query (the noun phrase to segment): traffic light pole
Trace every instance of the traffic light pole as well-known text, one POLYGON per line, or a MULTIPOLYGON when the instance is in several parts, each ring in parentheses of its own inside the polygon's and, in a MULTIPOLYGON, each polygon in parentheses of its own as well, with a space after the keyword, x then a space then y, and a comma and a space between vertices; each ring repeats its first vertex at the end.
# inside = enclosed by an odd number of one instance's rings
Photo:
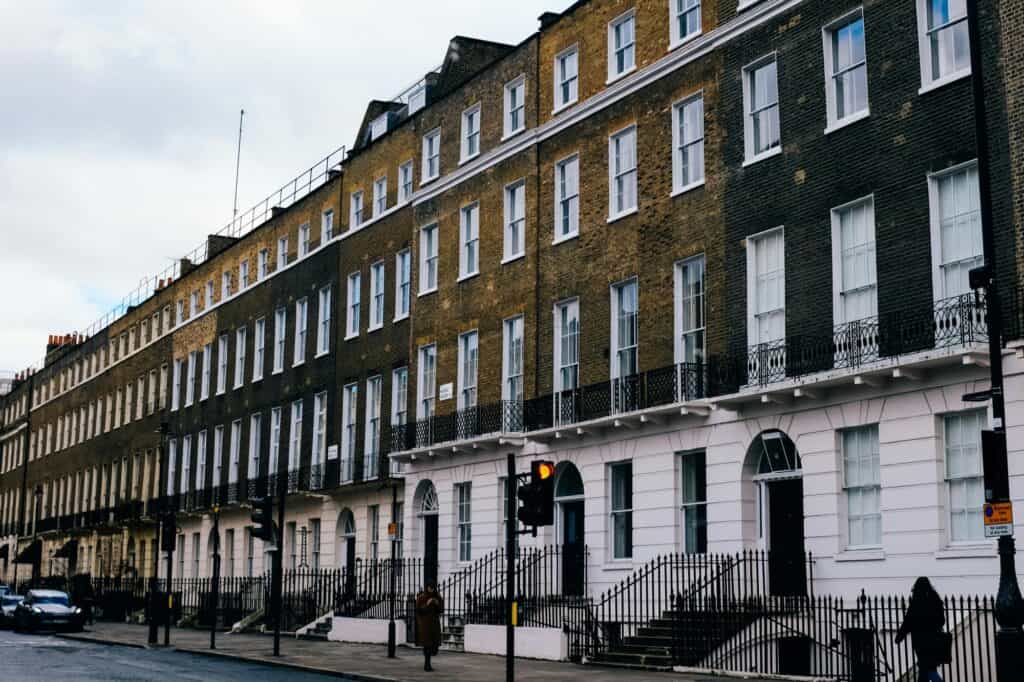
POLYGON ((280 636, 282 612, 282 581, 285 510, 285 499, 287 492, 289 472, 286 467, 283 476, 281 470, 281 465, 286 461, 282 458, 278 465, 277 488, 278 508, 277 539, 277 546, 272 558, 272 583, 271 598, 274 615, 274 634, 273 655, 276 657, 280 656, 280 636))
POLYGON ((514 682, 515 640, 515 626, 514 622, 515 612, 514 592, 515 588, 515 542, 518 528, 517 513, 518 504, 517 489, 518 485, 514 453, 507 454, 507 484, 508 490, 507 503, 506 540, 506 584, 505 588, 506 596, 506 682, 514 682))
MULTIPOLYGON (((967 10, 977 151, 977 161, 985 276, 986 316, 988 335, 993 430, 998 434, 1005 434, 1006 425, 1002 362, 1002 313, 996 275, 994 227, 993 223, 990 160, 983 72, 982 43, 978 2, 966 2, 967 10)), ((995 614, 999 629, 995 635, 997 678, 1000 682, 1008 682, 1017 679, 1024 661, 1024 603, 1017 580, 1015 566, 1015 542, 1013 536, 1001 536, 997 542, 1000 561, 1000 578, 995 607, 995 614)), ((1008 479, 995 482, 1000 486, 1008 486, 1008 479)), ((1004 465, 1000 478, 1008 478, 1004 465)), ((990 12, 996 11, 993 3, 989 3, 990 12)))
POLYGON ((213 534, 214 542, 211 593, 211 615, 210 650, 216 649, 216 634, 219 596, 220 566, 219 510, 218 508, 214 508, 213 534))

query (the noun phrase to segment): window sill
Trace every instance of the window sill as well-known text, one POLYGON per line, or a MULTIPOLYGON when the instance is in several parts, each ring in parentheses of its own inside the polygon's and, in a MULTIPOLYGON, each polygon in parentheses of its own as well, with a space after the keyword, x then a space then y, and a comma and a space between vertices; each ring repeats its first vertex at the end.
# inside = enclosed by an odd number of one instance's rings
POLYGON ((321 351, 315 354, 314 359, 317 359, 328 356, 330 353, 329 349, 325 351, 321 351))
POLYGON ((757 4, 761 0, 741 0, 737 7, 737 11, 741 11, 749 8, 757 4))
POLYGON ((673 189, 669 197, 675 197, 689 192, 700 187, 704 186, 706 180, 702 179, 701 180, 684 186, 673 189))
POLYGON ((466 164, 480 156, 481 151, 477 151, 477 152, 471 155, 461 157, 459 161, 459 166, 466 164))
POLYGON ((262 381, 263 377, 262 375, 258 376, 254 376, 250 382, 254 384, 258 383, 262 381))
POLYGON ((472 279, 479 276, 479 271, 475 271, 477 272, 468 273, 460 275, 455 282, 460 283, 472 279))
POLYGON ((869 118, 870 114, 870 109, 866 109, 862 111, 837 121, 831 121, 824 131, 824 134, 828 135, 859 121, 869 118))
POLYGON ((525 126, 514 131, 508 132, 504 134, 500 141, 503 143, 525 132, 526 128, 525 126))
POLYGON ((343 339, 345 341, 349 341, 355 339, 359 337, 359 333, 357 332, 355 333, 351 333, 346 335, 343 339))
POLYGON ((621 219, 629 216, 638 213, 638 207, 634 207, 625 211, 608 217, 606 222, 609 224, 613 223, 621 219))
POLYGON ((949 84, 970 76, 971 72, 970 67, 961 71, 938 78, 940 79, 933 80, 921 86, 918 92, 919 96, 927 93, 941 88, 949 84))
POLYGON ((420 187, 422 187, 436 180, 440 177, 440 174, 434 176, 421 178, 420 187))
POLYGON ((635 64, 633 66, 617 74, 609 74, 608 78, 606 81, 606 86, 609 86, 636 71, 637 67, 635 64))
POLYGON ((879 561, 886 559, 885 551, 881 548, 848 548, 835 556, 834 559, 837 562, 879 561))
POLYGON ((297 368, 305 364, 305 360, 304 359, 293 363, 292 368, 297 368))
POLYGON ((578 103, 578 97, 577 99, 569 101, 559 105, 552 110, 551 115, 555 116, 578 103))
POLYGON ((238 384, 234 386, 233 386, 232 390, 238 390, 242 388, 243 388, 244 384, 238 384))
POLYGON ((277 375, 283 373, 283 367, 281 368, 277 368, 272 371, 272 375, 277 375))
POLYGON ((667 52, 671 52, 684 45, 690 42, 701 35, 703 30, 699 29, 697 31, 681 39, 672 39, 667 52))
POLYGON ((996 557, 996 546, 994 542, 971 542, 973 543, 955 544, 951 544, 935 553, 936 560, 979 558, 992 559, 996 557))
POLYGON ((428 289, 417 293, 417 297, 423 297, 432 294, 436 293, 438 291, 437 287, 433 287, 435 288, 428 289))
POLYGON ((525 252, 517 254, 502 259, 500 262, 501 265, 506 265, 525 258, 525 252))
POLYGON ((397 323, 408 319, 410 314, 406 313, 405 314, 398 316, 394 317, 392 321, 393 323, 397 323))
POLYGON ((575 232, 556 238, 552 241, 552 245, 556 245, 571 241, 579 238, 579 232, 575 232))
POLYGON ((750 166, 767 159, 780 155, 782 150, 781 144, 768 151, 745 160, 742 164, 743 168, 750 166))
POLYGON ((367 330, 367 333, 373 333, 373 332, 381 330, 383 327, 383 323, 379 323, 379 324, 369 326, 367 330))

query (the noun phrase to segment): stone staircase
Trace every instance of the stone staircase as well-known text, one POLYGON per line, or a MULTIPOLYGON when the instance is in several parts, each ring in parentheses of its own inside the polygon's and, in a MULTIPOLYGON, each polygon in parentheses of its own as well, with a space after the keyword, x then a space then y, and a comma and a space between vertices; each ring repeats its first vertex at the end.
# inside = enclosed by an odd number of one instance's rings
POLYGON ((306 630, 300 637, 301 639, 320 641, 327 641, 328 635, 332 629, 333 619, 332 615, 327 615, 316 622, 313 627, 306 630))
POLYGON ((452 617, 446 619, 442 629, 442 642, 440 648, 446 651, 464 652, 464 635, 465 621, 460 617, 452 617))
POLYGON ((606 665, 613 665, 645 670, 660 671, 671 670, 673 665, 690 666, 698 665, 709 653, 750 625, 757 617, 742 610, 670 609, 637 629, 635 634, 620 638, 611 637, 608 647, 594 656, 589 662, 606 665))

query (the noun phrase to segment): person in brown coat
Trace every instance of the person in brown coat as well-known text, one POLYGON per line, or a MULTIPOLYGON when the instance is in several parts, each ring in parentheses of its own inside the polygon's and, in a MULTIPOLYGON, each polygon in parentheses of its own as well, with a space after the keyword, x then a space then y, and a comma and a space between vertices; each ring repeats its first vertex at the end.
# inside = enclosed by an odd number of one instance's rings
POLYGON ((416 643, 423 648, 425 660, 424 671, 432 671, 431 662, 431 657, 437 654, 441 643, 441 630, 440 617, 444 607, 443 599, 433 583, 429 583, 416 596, 415 604, 416 608, 416 643))

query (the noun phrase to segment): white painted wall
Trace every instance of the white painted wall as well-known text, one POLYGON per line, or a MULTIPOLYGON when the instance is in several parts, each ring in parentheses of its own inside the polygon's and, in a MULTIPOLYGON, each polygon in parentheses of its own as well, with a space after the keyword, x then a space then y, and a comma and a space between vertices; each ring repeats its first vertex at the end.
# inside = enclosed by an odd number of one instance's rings
MULTIPOLYGON (((515 632, 515 648, 516 658, 528 658, 559 661, 568 660, 568 636, 558 628, 525 627, 516 627, 515 632)), ((466 652, 498 655, 505 656, 507 648, 506 631, 505 626, 495 625, 471 625, 465 625, 464 638, 464 647, 466 652)))
MULTIPOLYGON (((334 617, 332 621, 332 627, 328 635, 328 640, 338 642, 377 644, 386 644, 388 640, 388 620, 350 618, 334 617)), ((401 646, 406 644, 406 625, 404 619, 397 619, 396 624, 396 644, 401 646)))

